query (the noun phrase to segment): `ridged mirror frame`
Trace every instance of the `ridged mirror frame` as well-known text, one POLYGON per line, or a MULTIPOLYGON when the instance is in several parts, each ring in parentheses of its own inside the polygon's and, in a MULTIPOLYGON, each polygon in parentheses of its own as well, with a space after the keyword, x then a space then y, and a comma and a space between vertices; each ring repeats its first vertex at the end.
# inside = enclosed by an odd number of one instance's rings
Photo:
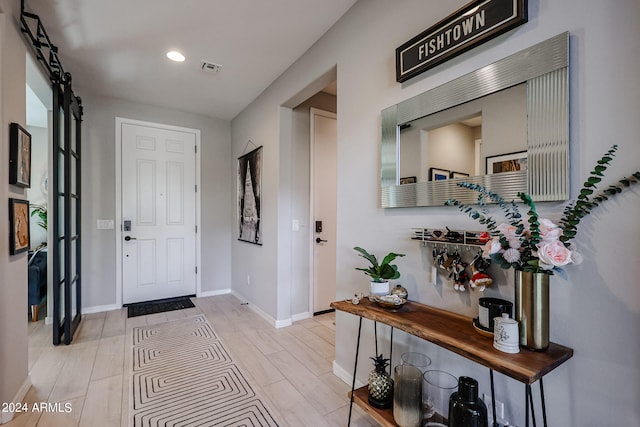
POLYGON ((381 207, 386 208, 426 206, 441 206, 452 197, 466 203, 477 203, 477 193, 457 186, 456 182, 464 181, 480 184, 499 194, 506 200, 516 199, 519 192, 529 193, 535 201, 560 201, 569 199, 569 83, 568 79, 569 49, 569 32, 561 34, 388 108, 382 110, 381 155, 381 207), (422 182, 399 185, 400 132, 399 125, 522 83, 526 83, 527 131, 528 170, 439 181, 422 182))

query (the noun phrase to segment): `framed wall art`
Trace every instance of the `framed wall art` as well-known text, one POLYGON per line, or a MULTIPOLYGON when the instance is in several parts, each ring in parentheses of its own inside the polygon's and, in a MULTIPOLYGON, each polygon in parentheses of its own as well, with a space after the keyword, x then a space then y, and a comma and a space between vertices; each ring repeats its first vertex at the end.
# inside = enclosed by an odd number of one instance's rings
POLYGON ((261 181, 262 159, 262 145, 248 153, 243 155, 238 158, 238 180, 237 184, 238 192, 238 219, 239 235, 238 240, 260 245, 262 245, 261 212, 261 181))
POLYGON ((450 175, 450 171, 448 170, 441 169, 437 168, 429 168, 429 177, 430 181, 440 181, 449 179, 450 175))
POLYGON ((31 135, 17 123, 10 123, 10 140, 9 173, 9 183, 24 188, 30 188, 31 182, 31 135))
POLYGON ((465 178, 471 176, 467 173, 466 173, 451 171, 450 176, 450 178, 454 179, 457 178, 465 178))
POLYGON ((29 250, 30 241, 29 201, 25 200, 9 198, 10 249, 10 254, 13 255, 29 250))
POLYGON ((486 174, 491 174, 518 171, 523 171, 527 169, 527 151, 516 152, 493 156, 488 156, 486 159, 486 174))
POLYGON ((413 176, 409 177, 404 177, 400 178, 400 185, 415 183, 417 182, 417 178, 416 176, 413 176))

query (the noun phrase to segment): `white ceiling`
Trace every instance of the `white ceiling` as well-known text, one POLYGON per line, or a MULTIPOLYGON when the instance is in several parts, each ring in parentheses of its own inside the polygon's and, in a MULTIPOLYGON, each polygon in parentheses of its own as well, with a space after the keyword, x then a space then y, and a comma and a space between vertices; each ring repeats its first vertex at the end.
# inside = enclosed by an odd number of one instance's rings
POLYGON ((80 0, 27 0, 25 9, 39 15, 53 43, 58 46, 63 68, 72 74, 76 94, 82 96, 78 89, 101 95, 192 112, 227 120, 234 118, 311 46, 354 4, 356 0, 80 0), (209 74, 199 70, 202 59, 218 64, 223 67, 219 74, 209 74), (173 49, 180 50, 188 59, 183 63, 174 63, 166 58, 165 53, 173 49))

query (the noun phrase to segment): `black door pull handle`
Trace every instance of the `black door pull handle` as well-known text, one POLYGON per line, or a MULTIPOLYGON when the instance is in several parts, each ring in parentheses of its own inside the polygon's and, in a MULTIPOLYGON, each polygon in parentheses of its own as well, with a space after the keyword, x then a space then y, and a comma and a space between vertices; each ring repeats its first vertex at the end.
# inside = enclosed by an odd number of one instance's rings
POLYGON ((124 239, 125 241, 136 240, 136 238, 130 236, 126 236, 124 239))
POLYGON ((319 237, 315 239, 316 243, 327 242, 329 241, 325 240, 324 240, 319 237))

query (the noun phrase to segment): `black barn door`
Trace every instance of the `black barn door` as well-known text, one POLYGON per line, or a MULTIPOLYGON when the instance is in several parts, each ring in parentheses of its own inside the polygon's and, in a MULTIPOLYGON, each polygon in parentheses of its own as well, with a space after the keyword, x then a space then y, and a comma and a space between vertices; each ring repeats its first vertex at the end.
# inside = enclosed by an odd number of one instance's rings
POLYGON ((82 109, 79 98, 74 96, 71 87, 71 76, 67 74, 53 78, 53 142, 54 146, 52 191, 54 195, 53 204, 53 281, 54 285, 53 324, 53 344, 63 343, 70 344, 81 319, 81 241, 80 237, 81 225, 81 164, 80 160, 82 109))

